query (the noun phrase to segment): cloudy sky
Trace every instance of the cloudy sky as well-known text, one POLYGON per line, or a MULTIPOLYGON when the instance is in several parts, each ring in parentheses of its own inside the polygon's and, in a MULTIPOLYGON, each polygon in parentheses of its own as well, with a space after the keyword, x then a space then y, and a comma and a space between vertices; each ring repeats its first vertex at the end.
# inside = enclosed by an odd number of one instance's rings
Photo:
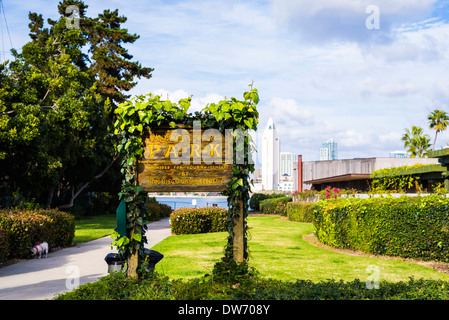
MULTIPOLYGON (((401 137, 405 130, 413 125, 422 126, 433 142, 434 132, 428 126, 427 115, 436 108, 449 110, 449 1, 421 0, 262 0, 235 1, 231 0, 191 0, 175 1, 110 0, 106 1, 84 1, 89 5, 87 16, 95 16, 104 9, 117 9, 129 19, 125 25, 131 33, 138 33, 141 37, 129 50, 143 65, 155 68, 152 79, 140 80, 132 94, 159 93, 173 101, 193 95, 192 111, 199 110, 209 102, 217 102, 225 97, 240 98, 253 80, 262 100, 258 106, 260 121, 256 140, 260 141, 268 119, 272 116, 281 139, 281 151, 302 154, 305 161, 318 160, 321 143, 332 137, 338 143, 339 159, 362 157, 388 157, 391 151, 403 150, 401 137)), ((2 0, 13 46, 19 49, 28 39, 28 11, 42 13, 45 18, 57 18, 57 0, 2 0)), ((2 16, 1 51, 9 49, 10 43, 2 16)), ((449 142, 449 132, 438 135, 437 148, 444 146, 449 142)))

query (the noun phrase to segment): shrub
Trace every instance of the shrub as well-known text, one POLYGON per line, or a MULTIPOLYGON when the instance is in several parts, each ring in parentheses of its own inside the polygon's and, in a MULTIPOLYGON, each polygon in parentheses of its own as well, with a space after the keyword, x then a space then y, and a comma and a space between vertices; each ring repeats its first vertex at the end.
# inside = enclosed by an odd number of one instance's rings
POLYGON ((147 212, 149 221, 156 221, 160 219, 161 217, 161 209, 159 204, 151 202, 146 204, 147 212))
POLYGON ((357 191, 353 189, 344 189, 332 188, 331 186, 327 186, 324 190, 319 191, 315 190, 310 190, 304 189, 306 190, 300 192, 296 190, 292 195, 293 201, 298 202, 306 201, 311 202, 315 202, 320 200, 329 199, 335 199, 343 196, 348 198, 353 197, 357 194, 357 191))
POLYGON ((0 210, 0 225, 3 229, 2 235, 6 238, 9 253, 7 257, 3 255, 2 259, 21 258, 28 258, 30 255, 30 248, 37 243, 45 241, 48 243, 50 248, 61 246, 67 246, 71 244, 75 233, 74 217, 64 212, 56 210, 31 210, 27 211, 17 210, 0 210))
POLYGON ((1 267, 3 263, 7 261, 9 254, 9 244, 8 237, 9 239, 8 230, 1 225, 0 226, 0 267, 1 267))
POLYGON ((74 290, 56 295, 54 299, 59 300, 209 300, 255 300, 259 301, 264 300, 445 300, 449 299, 449 292, 447 288, 447 282, 443 280, 410 279, 409 281, 393 282, 380 281, 379 289, 368 289, 365 282, 358 279, 348 282, 333 280, 315 282, 308 280, 284 281, 275 279, 255 277, 252 281, 239 282, 239 286, 232 286, 225 282, 221 283, 207 277, 197 278, 187 280, 181 279, 171 279, 158 273, 144 277, 138 281, 126 277, 125 272, 114 272, 94 282, 82 284, 74 290))
POLYGON ((49 229, 48 231, 50 240, 49 244, 51 243, 52 247, 66 247, 71 245, 75 234, 75 220, 73 216, 65 212, 57 210, 44 210, 46 211, 41 211, 41 213, 51 218, 52 221, 51 226, 51 233, 49 229))
POLYGON ((172 209, 169 205, 158 203, 154 197, 153 197, 151 198, 150 198, 146 205, 148 212, 148 216, 150 221, 156 221, 162 218, 166 218, 169 217, 172 211, 172 209))
POLYGON ((350 248, 369 253, 396 256, 426 260, 433 260, 449 262, 449 199, 437 195, 393 198, 345 199, 329 200, 318 202, 314 208, 314 222, 317 238, 322 242, 329 245, 342 248, 350 248))
POLYGON ((161 218, 165 218, 170 217, 171 211, 172 213, 172 209, 169 205, 163 204, 159 204, 160 208, 160 212, 161 218))
POLYGON ((285 195, 283 194, 268 194, 256 193, 251 196, 249 204, 250 208, 251 209, 255 211, 260 211, 260 203, 261 201, 266 199, 273 198, 285 197, 285 195))
POLYGON ((200 208, 180 208, 173 211, 170 216, 171 225, 171 229, 174 234, 192 234, 214 232, 221 232, 227 230, 227 222, 228 212, 226 209, 217 207, 202 207, 200 208))
POLYGON ((266 214, 275 214, 285 216, 287 215, 287 209, 286 207, 287 203, 292 201, 292 197, 288 197, 284 196, 282 197, 270 199, 267 199, 260 202, 260 212, 266 214))
POLYGON ((304 202, 291 202, 287 203, 287 216, 290 221, 303 222, 313 222, 313 207, 314 203, 310 202, 302 201, 304 202))

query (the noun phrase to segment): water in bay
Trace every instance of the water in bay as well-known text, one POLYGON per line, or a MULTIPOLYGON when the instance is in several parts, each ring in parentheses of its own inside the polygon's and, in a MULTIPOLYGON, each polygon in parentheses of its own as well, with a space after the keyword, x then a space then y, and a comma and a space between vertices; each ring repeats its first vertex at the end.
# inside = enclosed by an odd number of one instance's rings
POLYGON ((228 209, 227 201, 227 197, 160 197, 156 196, 156 200, 160 203, 168 205, 174 210, 178 209, 182 207, 188 208, 201 207, 209 207, 214 206, 223 208, 228 209))

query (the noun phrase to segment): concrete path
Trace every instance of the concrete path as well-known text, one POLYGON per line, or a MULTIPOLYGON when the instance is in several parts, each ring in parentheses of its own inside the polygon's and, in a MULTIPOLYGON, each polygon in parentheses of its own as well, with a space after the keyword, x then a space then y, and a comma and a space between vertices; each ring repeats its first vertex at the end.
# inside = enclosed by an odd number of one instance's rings
MULTIPOLYGON (((107 275, 108 266, 104 259, 107 254, 113 252, 118 252, 111 248, 112 239, 108 236, 102 238, 75 246, 59 250, 48 254, 48 258, 33 259, 0 268, 0 300, 41 300, 53 298, 55 294, 72 290, 76 284, 82 284, 96 281, 101 277, 107 275)), ((162 240, 171 235, 169 221, 169 217, 155 222, 148 224, 147 238, 149 242, 144 246, 149 249, 162 240)))

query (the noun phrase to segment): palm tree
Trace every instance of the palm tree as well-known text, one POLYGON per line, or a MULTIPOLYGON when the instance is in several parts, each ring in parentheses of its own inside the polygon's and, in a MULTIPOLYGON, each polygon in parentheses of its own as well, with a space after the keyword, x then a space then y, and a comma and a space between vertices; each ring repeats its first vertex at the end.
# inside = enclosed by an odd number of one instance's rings
POLYGON ((419 158, 427 157, 427 152, 431 145, 430 142, 430 138, 426 133, 425 135, 421 135, 416 137, 415 140, 415 147, 417 154, 419 158))
POLYGON ((435 136, 433 145, 432 150, 434 150, 438 133, 447 129, 447 127, 449 124, 449 117, 445 111, 436 109, 432 113, 428 115, 429 124, 431 129, 435 129, 435 136))
POLYGON ((431 145, 430 142, 430 138, 427 134, 423 134, 423 129, 420 127, 412 126, 412 130, 406 129, 406 133, 402 136, 402 141, 404 141, 404 146, 411 155, 412 158, 419 157, 419 158, 426 157, 428 149, 431 145))

